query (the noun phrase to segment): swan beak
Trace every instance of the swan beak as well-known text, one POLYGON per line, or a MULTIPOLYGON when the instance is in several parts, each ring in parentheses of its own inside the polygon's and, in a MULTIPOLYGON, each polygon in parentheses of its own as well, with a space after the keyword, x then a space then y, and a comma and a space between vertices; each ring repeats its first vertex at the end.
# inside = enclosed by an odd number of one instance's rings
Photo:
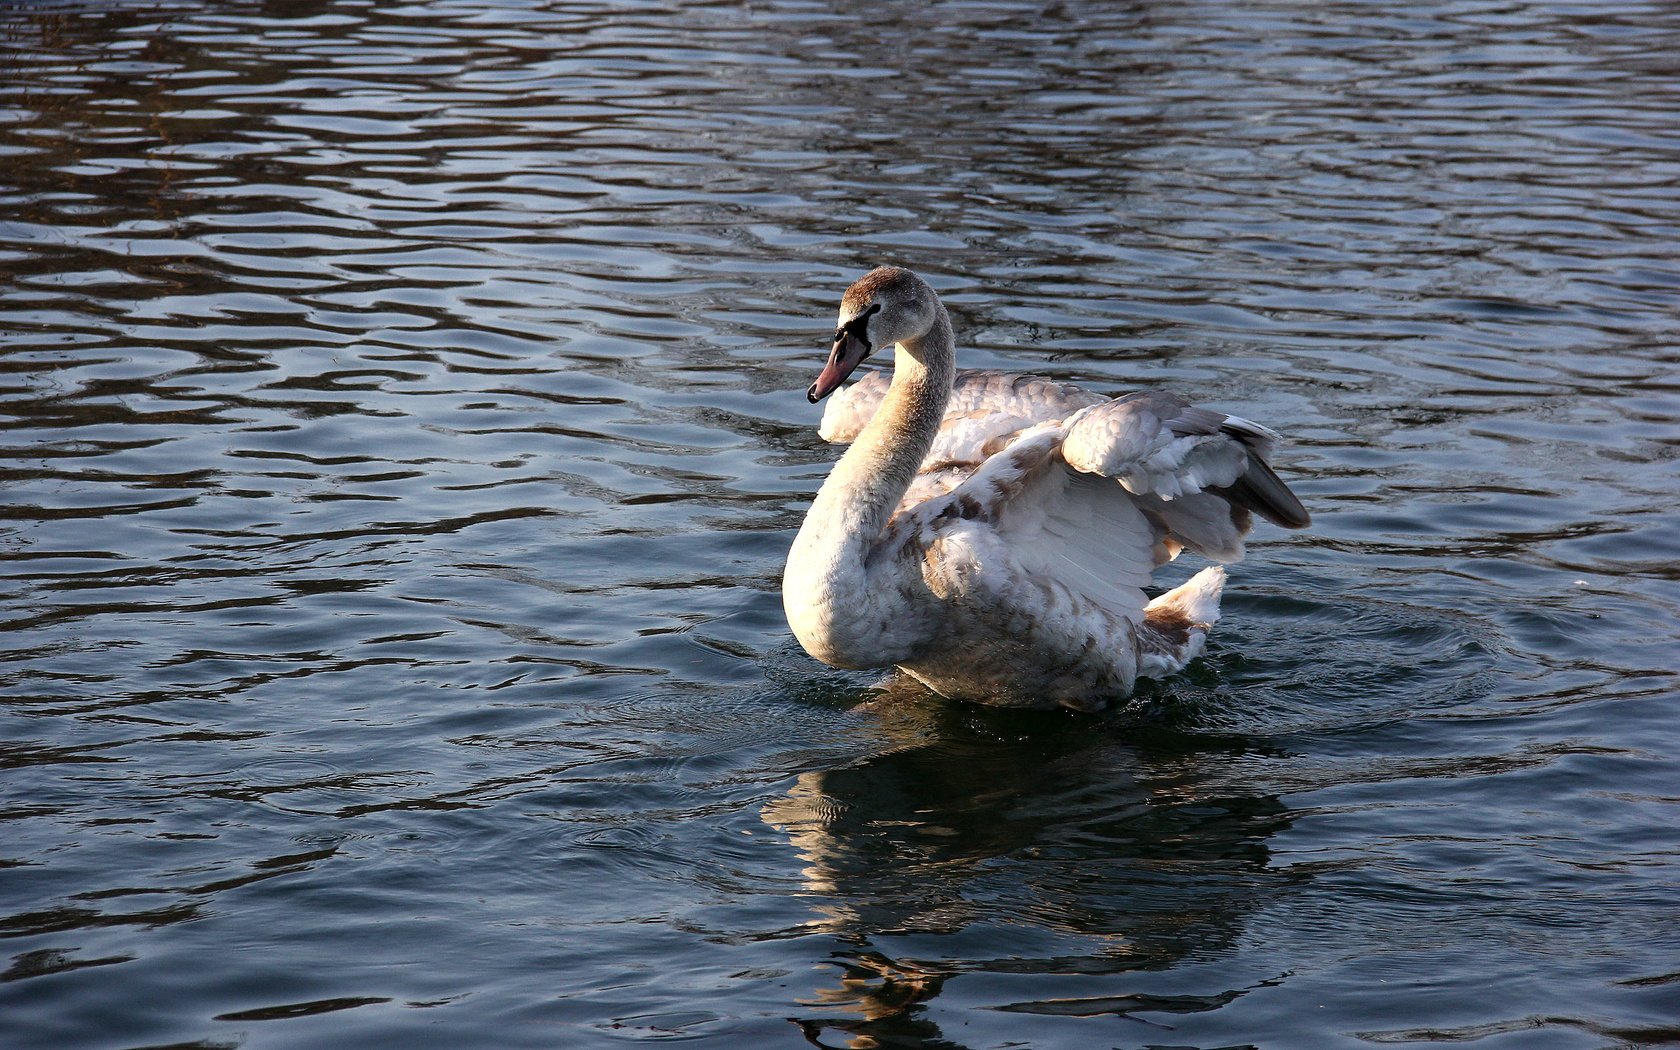
POLYGON ((807 393, 808 400, 815 404, 838 388, 852 372, 871 352, 869 344, 849 331, 845 331, 836 339, 825 366, 807 393))

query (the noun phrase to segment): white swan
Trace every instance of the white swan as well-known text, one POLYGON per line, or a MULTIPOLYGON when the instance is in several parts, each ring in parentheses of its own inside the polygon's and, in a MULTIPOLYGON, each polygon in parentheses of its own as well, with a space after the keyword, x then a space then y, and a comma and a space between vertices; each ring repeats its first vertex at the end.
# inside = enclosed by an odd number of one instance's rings
POLYGON ((950 319, 932 288, 905 268, 880 267, 855 282, 843 296, 832 354, 807 396, 814 403, 833 392, 876 347, 897 344, 893 378, 866 377, 829 405, 820 433, 829 440, 853 442, 816 496, 789 554, 783 581, 784 610, 799 642, 818 660, 844 668, 898 667, 942 695, 1002 706, 1098 709, 1130 692, 1139 674, 1158 678, 1179 670, 1199 653, 1217 612, 1225 571, 1213 566, 1150 602, 1142 591, 1155 568, 1186 548, 1223 563, 1241 559, 1251 511, 1287 528, 1305 527, 1309 514, 1266 463, 1276 434, 1252 422, 1191 406, 1171 393, 1143 392, 1112 399, 1041 378, 956 369, 950 319))

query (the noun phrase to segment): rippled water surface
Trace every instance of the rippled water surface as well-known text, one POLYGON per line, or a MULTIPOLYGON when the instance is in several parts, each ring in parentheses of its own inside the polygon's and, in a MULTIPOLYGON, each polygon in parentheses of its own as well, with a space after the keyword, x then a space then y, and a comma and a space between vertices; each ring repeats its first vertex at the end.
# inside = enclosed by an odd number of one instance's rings
POLYGON ((1680 1044, 1680 483, 1680 12, 1669 2, 1169 3, 547 3, 540 0, 61 3, 0 3, 1 397, 0 1042, 9 1047, 572 1047, 673 1039, 727 1047, 1624 1047, 1680 1044), (1307 533, 1258 532, 1207 658, 1106 717, 994 714, 818 666, 791 641, 777 591, 784 550, 830 460, 805 399, 846 283, 884 260, 927 274, 951 304, 966 364, 1035 371, 1111 390, 1164 386, 1283 429, 1282 469, 1317 516, 1307 533))

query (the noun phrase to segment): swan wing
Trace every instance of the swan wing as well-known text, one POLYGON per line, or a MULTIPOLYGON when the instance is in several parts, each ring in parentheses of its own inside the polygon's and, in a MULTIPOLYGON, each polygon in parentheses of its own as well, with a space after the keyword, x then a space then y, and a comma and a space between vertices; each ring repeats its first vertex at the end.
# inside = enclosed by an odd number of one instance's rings
POLYGON ((901 509, 902 522, 921 531, 920 547, 929 554, 925 571, 938 590, 1008 596, 1052 582, 1134 623, 1144 615, 1144 590, 1155 568, 1186 548, 1222 562, 1241 560, 1252 509, 1287 522, 1306 522, 1306 512, 1265 462, 1276 434, 1248 421, 1197 407, 1170 393, 1143 392, 1089 406, 1064 420, 1035 425, 961 477, 945 493, 929 492, 921 504, 901 509), (966 529, 961 543, 945 542, 966 529))
POLYGON ((1072 469, 1113 479, 1135 496, 1146 513, 1162 522, 1172 541, 1222 562, 1240 560, 1252 511, 1283 527, 1302 528, 1311 522, 1309 514, 1269 465, 1269 457, 1278 434, 1256 423, 1192 405, 1174 394, 1153 391, 1130 394, 1081 411, 1067 421, 1063 453, 1072 469))
POLYGON ((1020 607, 1028 621, 1047 621, 1050 606, 1092 602, 1114 617, 1134 623, 1142 618, 1147 602, 1143 591, 1155 566, 1169 558, 1161 526, 1146 515, 1131 494, 1109 479, 1072 469, 1062 456, 1065 428, 1054 422, 1034 427, 1003 450, 990 457, 948 493, 934 497, 902 514, 903 526, 916 531, 923 556, 923 574, 933 591, 948 599, 979 598, 1020 607))

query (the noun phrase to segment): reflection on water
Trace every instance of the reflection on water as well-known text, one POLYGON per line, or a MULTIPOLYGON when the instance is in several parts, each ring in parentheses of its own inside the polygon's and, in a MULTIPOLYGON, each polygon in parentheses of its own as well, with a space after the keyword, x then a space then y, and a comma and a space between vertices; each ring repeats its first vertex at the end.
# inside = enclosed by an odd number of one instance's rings
MULTIPOLYGON (((1217 770, 1252 746, 1234 741, 1176 739, 1158 728, 1095 726, 1085 720, 965 710, 924 694, 879 700, 870 708, 893 747, 853 765, 802 774, 786 797, 766 804, 764 818, 786 833, 805 863, 804 880, 823 928, 849 947, 831 955, 839 981, 806 1003, 820 1014, 799 1024, 814 1042, 829 1029, 884 1044, 943 1035, 917 1008, 957 975, 978 973, 1078 975, 1087 979, 1169 967, 1187 957, 1230 950, 1248 913, 1265 905, 1300 876, 1270 867, 1266 839, 1289 826, 1288 810, 1278 799, 1226 781, 1217 770), (996 955, 893 959, 874 947, 876 940, 929 940, 991 946, 996 955)), ((996 1004, 997 1011, 1050 1017, 1133 1017, 1134 1012, 1213 1010, 1243 993, 1237 990, 1211 996, 1066 996, 996 1004)))
POLYGON ((9 1047, 240 1045, 548 1046, 681 1038, 737 1045, 1119 1046, 1654 1045, 1675 1040, 1676 485, 1680 174, 1670 90, 1680 26, 1652 0, 1575 4, 940 3, 908 6, 317 0, 55 2, 0 5, 0 626, 0 1042, 9 1047), (1260 533, 1205 660, 1103 721, 976 712, 815 666, 790 641, 777 594, 785 548, 830 460, 804 398, 843 287, 887 260, 926 273, 952 308, 965 365, 1039 371, 1111 391, 1163 385, 1286 431, 1284 471, 1316 517, 1309 534, 1260 533))

